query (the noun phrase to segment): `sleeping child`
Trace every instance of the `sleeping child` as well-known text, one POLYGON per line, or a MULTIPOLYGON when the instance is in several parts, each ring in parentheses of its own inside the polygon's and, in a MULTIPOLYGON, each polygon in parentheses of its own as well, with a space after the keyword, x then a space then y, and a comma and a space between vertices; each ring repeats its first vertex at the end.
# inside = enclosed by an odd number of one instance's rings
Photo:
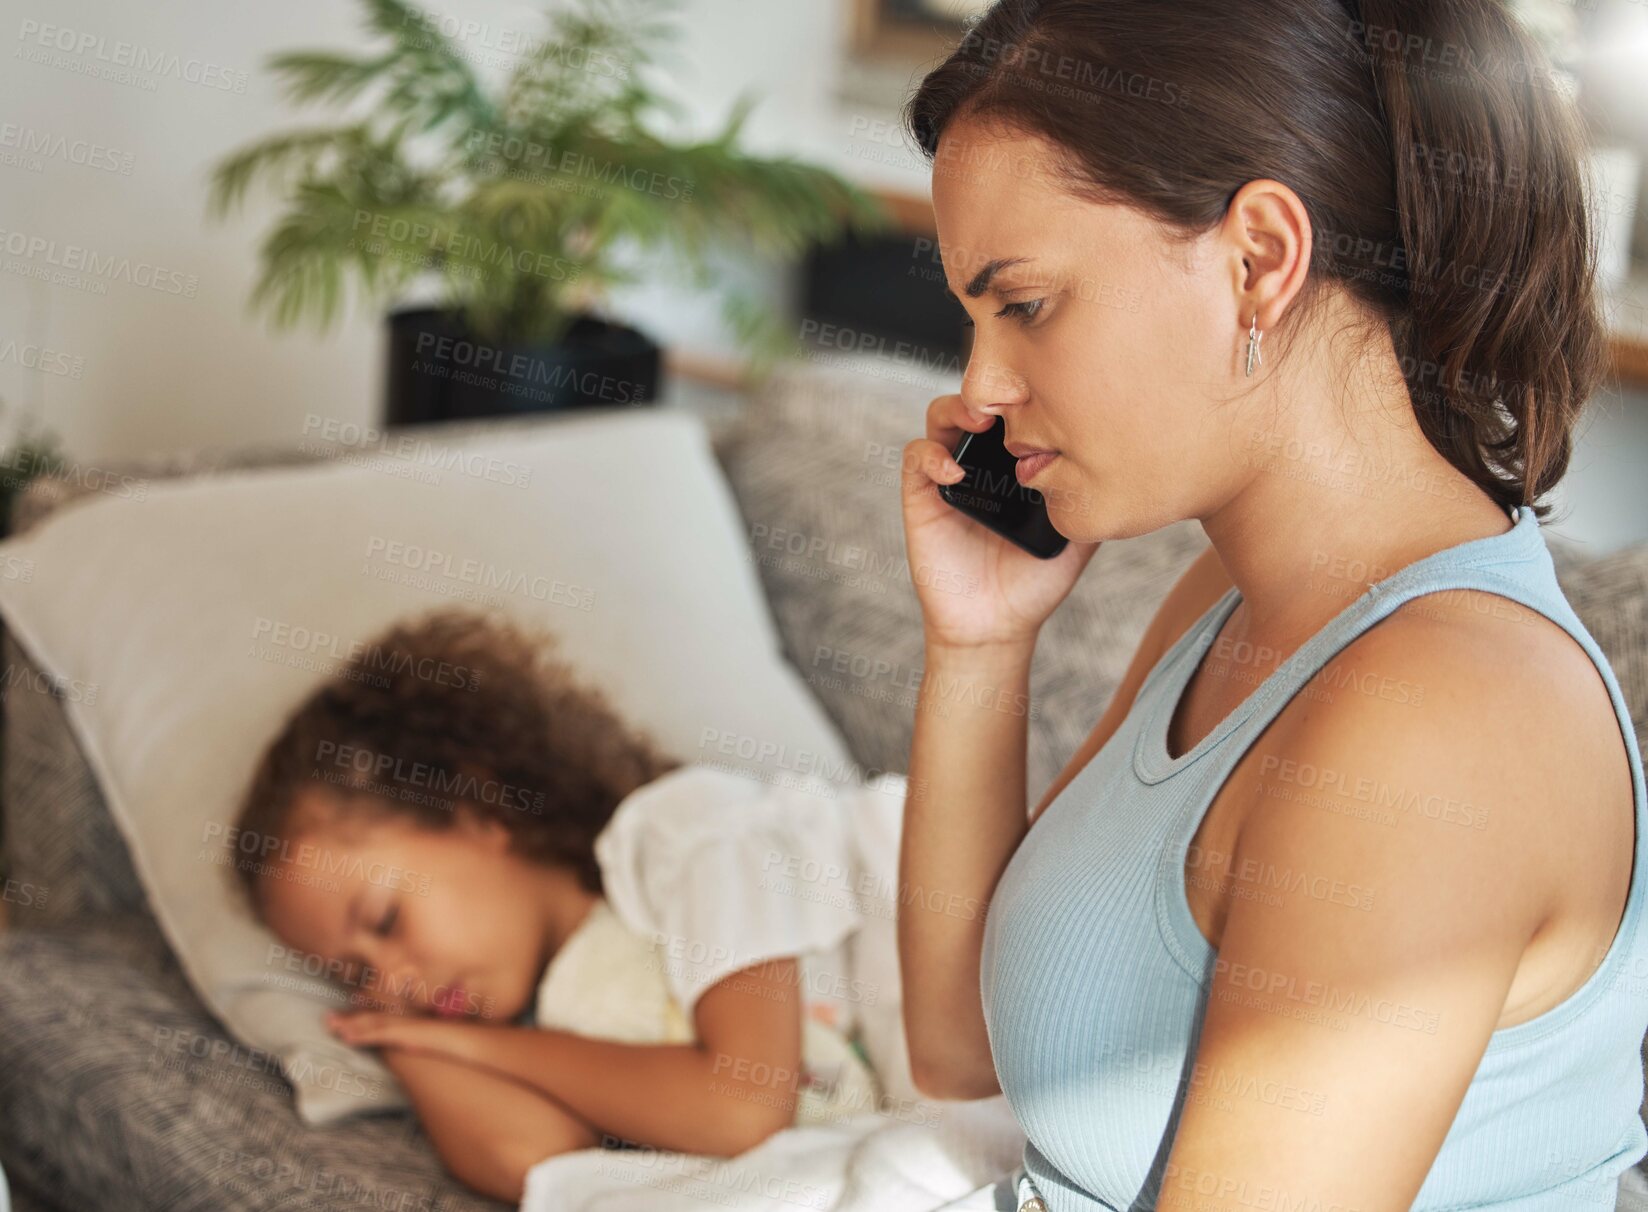
POLYGON ((479 1192, 515 1203, 531 1166, 557 1153, 590 1147, 634 1145, 723 1157, 738 1155, 790 1124, 825 1122, 875 1110, 881 1090, 858 1041, 858 1009, 877 994, 850 976, 849 938, 863 920, 850 899, 824 883, 851 852, 842 818, 811 797, 770 788, 750 777, 672 760, 627 726, 551 652, 551 640, 489 615, 449 608, 387 630, 298 707, 262 755, 240 810, 238 832, 280 841, 257 860, 237 848, 231 862, 251 910, 289 946, 321 957, 353 987, 350 1010, 330 1012, 327 1025, 343 1043, 379 1049, 448 1170, 479 1192))

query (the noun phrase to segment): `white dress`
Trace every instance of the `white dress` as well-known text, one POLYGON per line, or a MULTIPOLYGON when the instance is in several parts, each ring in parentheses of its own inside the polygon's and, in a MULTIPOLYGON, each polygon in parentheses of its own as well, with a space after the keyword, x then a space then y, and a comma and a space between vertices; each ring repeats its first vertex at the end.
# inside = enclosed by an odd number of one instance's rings
POLYGON ((552 958, 536 990, 535 1024, 625 1042, 689 1042, 695 1039, 692 1012, 699 994, 733 972, 784 956, 798 956, 803 1018, 802 1073, 791 1080, 774 1074, 772 1085, 797 1094, 796 1124, 827 1123, 879 1109, 883 1090, 857 1041, 859 1021, 882 990, 853 974, 847 941, 865 922, 847 881, 854 861, 850 819, 827 800, 707 766, 687 764, 626 796, 594 844, 605 893, 552 958))

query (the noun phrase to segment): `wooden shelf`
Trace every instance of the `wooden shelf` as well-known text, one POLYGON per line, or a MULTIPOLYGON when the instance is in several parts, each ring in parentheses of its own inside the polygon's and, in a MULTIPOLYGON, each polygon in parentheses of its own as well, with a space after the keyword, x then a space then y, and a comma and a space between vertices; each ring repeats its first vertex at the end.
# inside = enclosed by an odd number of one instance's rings
POLYGON ((665 369, 668 374, 716 388, 732 391, 744 389, 746 375, 742 364, 736 360, 722 356, 701 354, 681 349, 665 349, 664 354, 665 369))
POLYGON ((896 230, 910 234, 936 236, 936 223, 930 198, 924 195, 910 193, 879 187, 872 187, 867 190, 885 205, 893 219, 896 230))
POLYGON ((1648 389, 1648 344, 1623 338, 1615 337, 1611 342, 1613 373, 1621 389, 1648 389))
POLYGON ((1638 268, 1622 285, 1605 292, 1604 309, 1610 331, 1610 344, 1612 356, 1612 372, 1621 390, 1648 388, 1648 269, 1638 268))

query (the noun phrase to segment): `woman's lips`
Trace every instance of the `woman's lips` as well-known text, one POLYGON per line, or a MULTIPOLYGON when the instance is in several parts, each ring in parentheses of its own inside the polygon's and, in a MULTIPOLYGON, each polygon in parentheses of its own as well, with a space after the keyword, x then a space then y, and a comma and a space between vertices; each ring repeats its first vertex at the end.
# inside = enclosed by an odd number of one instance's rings
POLYGON ((466 1014, 467 998, 466 992, 462 986, 454 985, 447 994, 435 1001, 434 1006, 436 1013, 444 1017, 458 1017, 466 1014))
POLYGON ((1038 474, 1054 460, 1059 457, 1057 452, 1044 452, 1031 455, 1018 459, 1015 465, 1016 477, 1021 485, 1026 485, 1038 474))

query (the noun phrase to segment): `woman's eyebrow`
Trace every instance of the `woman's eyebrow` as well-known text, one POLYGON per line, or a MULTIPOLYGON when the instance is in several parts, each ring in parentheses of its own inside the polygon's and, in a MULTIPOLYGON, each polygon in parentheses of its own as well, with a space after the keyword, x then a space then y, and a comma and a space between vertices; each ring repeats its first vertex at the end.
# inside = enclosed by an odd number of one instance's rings
MULTIPOLYGON (((992 260, 984 266, 964 288, 964 293, 970 298, 979 298, 989 289, 990 284, 996 273, 1005 268, 1035 260, 1027 257, 1011 257, 992 260)), ((946 283, 946 291, 952 298, 956 297, 946 283)))

